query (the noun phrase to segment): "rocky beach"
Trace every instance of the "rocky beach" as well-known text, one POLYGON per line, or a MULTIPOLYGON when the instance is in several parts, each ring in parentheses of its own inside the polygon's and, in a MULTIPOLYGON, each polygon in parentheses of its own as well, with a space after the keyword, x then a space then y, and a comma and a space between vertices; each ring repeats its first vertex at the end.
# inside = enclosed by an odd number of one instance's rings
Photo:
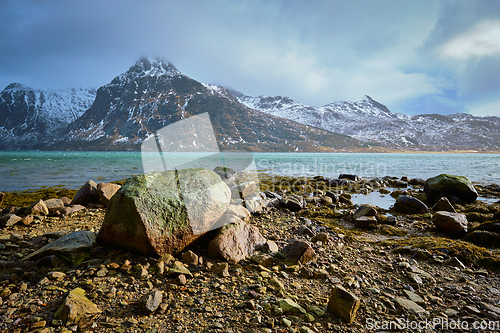
POLYGON ((114 183, 96 183, 90 180, 77 191, 56 188, 30 192, 0 194, 0 332, 331 332, 402 331, 427 332, 487 332, 500 330, 500 185, 472 184, 465 176, 441 175, 428 179, 387 177, 366 179, 350 174, 339 175, 338 179, 319 177, 298 178, 261 174, 257 179, 216 167, 215 171, 195 169, 178 174, 143 175, 114 183), (394 201, 389 209, 362 203, 364 195, 375 194, 394 201), (151 183, 160 184, 152 191, 144 186, 151 183), (175 194, 176 187, 181 190, 182 198, 175 194))

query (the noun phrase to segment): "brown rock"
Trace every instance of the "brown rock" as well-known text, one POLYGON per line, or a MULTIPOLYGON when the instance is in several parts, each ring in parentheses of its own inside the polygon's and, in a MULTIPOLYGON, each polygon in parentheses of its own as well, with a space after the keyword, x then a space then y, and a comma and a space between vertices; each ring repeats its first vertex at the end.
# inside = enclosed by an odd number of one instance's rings
POLYGON ((358 217, 355 221, 355 226, 358 228, 365 228, 374 225, 378 224, 377 218, 374 216, 360 216, 362 217, 358 217))
POLYGON ((60 199, 47 199, 49 200, 45 200, 44 202, 50 214, 54 214, 59 211, 65 207, 64 202, 60 199))
POLYGON ((468 222, 466 217, 464 214, 454 213, 442 211, 437 211, 432 220, 435 225, 439 229, 443 232, 451 236, 460 237, 466 234, 469 226, 467 226, 468 222))
POLYGON ((289 263, 296 264, 300 262, 304 264, 315 259, 316 255, 314 250, 308 242, 300 240, 294 240, 285 246, 281 252, 285 256, 285 261, 289 263))
POLYGON ((215 263, 211 268, 212 273, 225 277, 228 277, 229 275, 228 267, 229 267, 228 263, 215 263))
POLYGON ((71 205, 70 208, 71 208, 71 212, 77 212, 83 210, 87 209, 86 208, 85 206, 77 204, 73 205, 71 205))
POLYGON ((432 208, 435 211, 445 211, 449 212, 456 213, 456 211, 452 204, 450 202, 446 197, 441 197, 432 208))
POLYGON ((339 318, 348 323, 352 323, 355 319, 356 313, 359 308, 360 304, 360 299, 340 286, 335 286, 332 291, 327 308, 327 311, 331 313, 334 316, 339 318))
POLYGON ((261 235, 257 227, 248 224, 240 220, 237 222, 226 225, 220 229, 218 234, 210 243, 208 247, 208 253, 211 257, 223 259, 232 263, 236 263, 244 259, 251 257, 256 249, 262 246, 266 243, 266 239, 261 235))
POLYGON ((197 255, 192 251, 190 250, 182 254, 182 262, 186 264, 188 264, 197 265, 198 263, 198 255, 197 255))
POLYGON ((111 183, 99 183, 97 186, 97 192, 103 205, 106 207, 113 196, 121 187, 120 185, 111 183))
POLYGON ((28 226, 33 222, 34 218, 34 216, 32 215, 27 215, 22 218, 21 222, 23 225, 28 226))
POLYGON ((70 291, 68 296, 56 312, 54 318, 62 320, 66 324, 78 324, 79 328, 87 327, 91 324, 94 318, 102 312, 95 304, 85 297, 85 292, 82 288, 77 288, 71 291, 70 291))
POLYGON ((85 206, 89 204, 90 203, 98 203, 100 199, 100 198, 97 191, 97 185, 93 180, 89 180, 82 186, 76 194, 71 203, 71 205, 75 204, 79 204, 85 206))
POLYGON ((42 215, 44 216, 49 214, 49 211, 43 200, 40 199, 40 200, 32 204, 29 208, 27 213, 33 215, 42 215))
POLYGON ((378 213, 374 206, 370 205, 360 205, 353 214, 353 220, 355 220, 361 217, 366 216, 378 216, 378 213))
POLYGON ((61 197, 60 200, 62 200, 65 206, 69 206, 70 205, 72 200, 65 196, 63 197, 61 197))

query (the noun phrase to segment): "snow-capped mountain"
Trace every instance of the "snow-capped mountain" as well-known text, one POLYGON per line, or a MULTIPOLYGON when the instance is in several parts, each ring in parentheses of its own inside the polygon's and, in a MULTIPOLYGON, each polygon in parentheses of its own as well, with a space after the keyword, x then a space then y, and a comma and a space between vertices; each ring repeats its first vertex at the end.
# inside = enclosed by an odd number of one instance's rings
POLYGON ((348 147, 360 147, 359 142, 347 136, 311 127, 251 109, 243 105, 227 90, 221 87, 201 83, 182 74, 170 63, 161 59, 140 58, 129 70, 113 79, 110 83, 98 89, 94 103, 84 114, 68 126, 62 140, 52 147, 59 149, 102 149, 109 150, 138 149, 145 138, 168 125, 193 115, 208 112, 220 149, 246 149, 270 151, 317 151, 348 147))
POLYGON ((320 107, 306 106, 287 97, 278 96, 272 97, 265 96, 251 97, 237 92, 233 92, 240 102, 251 108, 277 116, 293 120, 300 123, 351 136, 365 143, 391 148, 408 148, 433 150, 476 149, 491 150, 500 149, 500 117, 479 117, 468 114, 439 115, 437 114, 409 115, 391 112, 387 107, 367 96, 359 100, 348 102, 336 102, 320 107))
POLYGON ((40 144, 47 144, 60 136, 62 130, 79 117, 90 107, 95 98, 95 90, 70 88, 71 89, 33 89, 18 83, 11 83, 0 94, 0 138, 2 142, 0 145, 6 148, 10 146, 32 148, 40 144))

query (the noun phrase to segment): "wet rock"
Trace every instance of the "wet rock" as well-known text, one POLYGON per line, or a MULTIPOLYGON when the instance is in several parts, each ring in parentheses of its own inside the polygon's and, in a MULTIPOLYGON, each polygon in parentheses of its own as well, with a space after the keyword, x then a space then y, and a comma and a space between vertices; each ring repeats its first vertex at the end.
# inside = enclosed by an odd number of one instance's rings
POLYGON ((289 263, 294 264, 300 263, 304 264, 315 259, 316 258, 316 254, 314 250, 308 242, 300 240, 293 240, 283 248, 281 252, 285 258, 285 261, 289 263))
POLYGON ((89 204, 90 203, 98 203, 100 199, 100 198, 97 191, 97 185, 93 180, 89 180, 83 185, 75 195, 70 205, 78 204, 81 205, 85 206, 89 204))
POLYGON ((446 197, 441 197, 432 208, 435 211, 444 211, 456 213, 456 210, 446 197))
POLYGON ((410 179, 408 182, 409 185, 424 185, 425 181, 424 179, 420 178, 412 178, 414 179, 410 179))
POLYGON ((100 200, 105 207, 108 205, 110 200, 113 196, 121 187, 120 185, 111 183, 101 183, 97 184, 97 193, 99 196, 100 200))
POLYGON ((340 174, 338 178, 341 179, 345 179, 353 181, 358 181, 359 179, 360 178, 356 175, 352 174, 340 174))
POLYGON ((370 205, 360 205, 355 211, 352 216, 354 220, 364 216, 378 216, 378 213, 374 206, 370 205))
POLYGON ((328 303, 327 310, 330 313, 334 316, 339 318, 348 323, 352 323, 355 319, 356 313, 359 308, 360 304, 360 299, 352 293, 340 286, 335 286, 333 289, 328 303))
POLYGON ((85 291, 79 287, 69 292, 69 294, 55 313, 54 318, 62 320, 65 325, 76 324, 81 328, 89 326, 92 322, 94 318, 102 312, 92 301, 85 297, 85 291))
POLYGON ((14 225, 22 220, 22 218, 14 214, 6 214, 0 218, 0 227, 9 227, 13 225, 14 225))
POLYGON ((212 228, 228 208, 230 199, 230 189, 213 170, 200 169, 185 169, 151 173, 130 178, 112 198, 109 203, 103 223, 98 235, 98 240, 102 243, 138 251, 143 254, 156 256, 169 253, 177 253, 212 228))
POLYGON ((378 221, 376 217, 374 216, 362 216, 360 217, 356 218, 354 222, 356 227, 359 228, 366 228, 378 224, 378 221))
POLYGON ((232 263, 236 263, 250 257, 254 254, 255 249, 261 247, 266 243, 266 239, 261 235, 257 227, 248 224, 240 220, 239 222, 226 225, 220 229, 217 235, 209 244, 208 249, 208 253, 211 257, 223 259, 232 263))
POLYGON ((332 203, 334 204, 338 202, 339 202, 339 196, 335 193, 331 191, 327 191, 325 194, 325 196, 327 196, 331 198, 332 199, 332 203))
POLYGON ((145 295, 139 300, 138 305, 140 312, 145 315, 149 315, 158 309, 158 308, 162 301, 163 297, 161 292, 157 290, 155 290, 145 295))
POLYGON ((88 251, 95 242, 96 237, 94 233, 89 231, 77 231, 61 237, 30 254, 22 259, 24 261, 37 260, 50 255, 54 255, 63 260, 68 261, 74 264, 82 261, 86 256, 88 251))
POLYGON ((405 195, 402 195, 397 198, 395 205, 394 203, 393 211, 403 214, 423 214, 428 211, 428 207, 421 201, 414 197, 405 195))
POLYGON ((500 223, 496 222, 487 222, 489 223, 484 223, 476 227, 475 230, 483 230, 491 232, 500 233, 500 223))
POLYGON ((44 216, 49 214, 49 211, 43 200, 40 199, 40 200, 32 204, 28 209, 27 213, 33 215, 40 215, 44 216))
POLYGON ((500 248, 500 235, 499 233, 482 230, 474 230, 465 236, 464 240, 470 242, 479 246, 491 248, 500 248))
POLYGON ((44 202, 50 214, 54 214, 56 213, 65 207, 64 202, 60 199, 47 199, 49 200, 44 200, 44 202))
POLYGON ((440 197, 445 196, 455 196, 466 203, 470 203, 476 200, 478 193, 468 178, 464 176, 442 174, 440 175, 426 180, 424 186, 424 192, 428 195, 429 202, 433 202, 440 197))
POLYGON ((465 215, 463 214, 447 212, 439 211, 434 216, 432 220, 438 229, 447 234, 454 237, 459 237, 464 236, 468 229, 468 222, 465 215))

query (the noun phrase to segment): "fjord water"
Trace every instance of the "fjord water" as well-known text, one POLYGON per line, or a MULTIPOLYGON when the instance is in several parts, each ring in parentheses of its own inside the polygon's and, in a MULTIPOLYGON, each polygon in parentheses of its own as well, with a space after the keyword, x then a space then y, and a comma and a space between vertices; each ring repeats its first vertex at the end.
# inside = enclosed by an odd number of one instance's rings
MULTIPOLYGON (((312 176, 319 175, 335 178, 341 173, 357 174, 363 177, 406 176, 413 178, 419 177, 425 179, 443 173, 462 175, 467 176, 471 181, 481 183, 500 183, 500 154, 409 153, 253 153, 256 168, 270 174, 302 176, 312 176)), ((68 188, 78 188, 89 179, 99 182, 106 182, 118 180, 143 173, 141 152, 74 152, 34 151, 0 151, 0 191, 16 191, 61 185, 68 188)), ((176 165, 186 164, 196 167, 196 155, 189 153, 179 153, 171 157, 179 160, 176 165)), ((242 154, 242 166, 248 164, 248 154, 242 154)), ((219 157, 214 160, 225 160, 219 157)))

